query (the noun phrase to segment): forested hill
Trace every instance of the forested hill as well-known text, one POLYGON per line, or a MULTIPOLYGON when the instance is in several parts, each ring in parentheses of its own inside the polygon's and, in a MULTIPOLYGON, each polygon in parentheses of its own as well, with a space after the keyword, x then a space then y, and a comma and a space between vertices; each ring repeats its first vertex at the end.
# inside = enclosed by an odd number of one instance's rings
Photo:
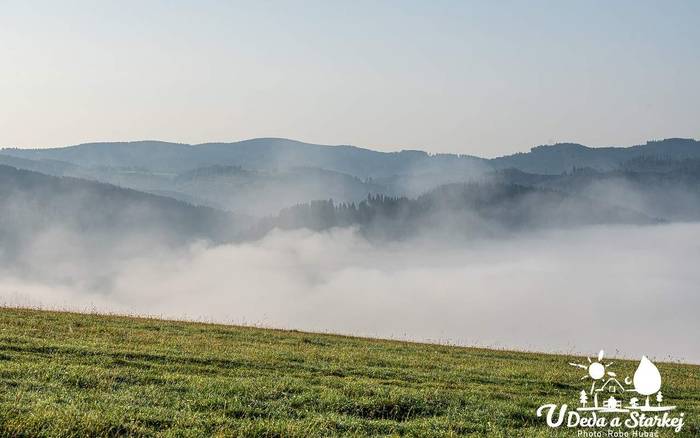
MULTIPOLYGON (((613 182, 627 191, 617 200, 642 199, 640 205, 625 205, 652 216, 669 214, 669 219, 694 220, 700 217, 700 204, 692 199, 698 184, 678 179, 674 173, 683 172, 692 178, 700 174, 697 170, 685 169, 682 164, 700 160, 700 142, 690 139, 668 139, 635 146, 592 148, 572 143, 538 146, 528 152, 490 159, 450 154, 431 154, 421 151, 382 152, 350 146, 323 146, 276 138, 260 138, 231 143, 211 143, 191 145, 150 141, 85 144, 53 149, 1 149, 0 163, 55 176, 68 176, 91 180, 169 197, 190 203, 257 217, 277 214, 283 208, 314 200, 331 199, 341 202, 358 202, 373 194, 414 198, 441 185, 493 179, 494 174, 504 182, 526 185, 542 182, 549 188, 566 192, 589 189, 578 184, 571 186, 571 180, 613 182), (649 189, 660 192, 654 188, 658 179, 664 179, 663 189, 673 193, 648 196, 649 189), (581 169, 593 170, 586 180, 579 171, 574 178, 560 178, 581 169), (647 166, 633 171, 643 176, 628 175, 628 164, 647 166), (677 169, 658 176, 662 165, 677 169), (653 208, 657 203, 664 208, 653 208)), ((590 198, 602 199, 598 189, 590 198)))
POLYGON ((539 174, 559 174, 570 171, 576 167, 588 167, 601 171, 616 169, 625 162, 643 157, 667 160, 675 160, 696 159, 700 158, 700 142, 693 139, 672 138, 658 141, 650 141, 644 144, 627 147, 607 147, 593 148, 573 143, 562 143, 551 145, 536 146, 526 153, 518 153, 489 160, 489 165, 496 169, 514 168, 525 172, 539 174))
POLYGON ((443 235, 448 238, 485 236, 531 228, 554 227, 567 227, 583 225, 625 223, 650 224, 660 221, 635 211, 585 197, 570 195, 553 190, 498 183, 465 183, 444 185, 414 199, 373 195, 359 203, 335 203, 331 200, 310 202, 285 209, 277 216, 263 221, 256 229, 254 235, 259 236, 274 228, 288 229, 307 228, 314 230, 323 230, 335 227, 357 226, 366 236, 374 238, 399 239, 422 235, 443 235))
POLYGON ((399 152, 383 152, 346 145, 331 146, 312 144, 281 138, 259 138, 229 143, 209 143, 194 145, 151 141, 91 143, 59 148, 39 149, 23 149, 7 148, 0 151, 4 155, 36 160, 46 159, 57 160, 85 167, 139 168, 157 172, 181 173, 198 168, 216 165, 230 165, 257 170, 281 170, 299 167, 313 167, 350 174, 362 178, 411 173, 418 169, 425 171, 430 169, 457 172, 474 172, 481 168, 483 159, 469 156, 448 154, 430 155, 423 151, 403 150, 399 152))
POLYGON ((178 243, 199 239, 222 241, 233 239, 238 226, 242 226, 233 215, 205 207, 196 207, 170 198, 153 195, 100 183, 65 177, 59 178, 8 166, 0 165, 0 242, 5 255, 13 248, 29 243, 46 232, 59 230, 63 232, 76 233, 90 241, 90 238, 103 238, 118 241, 137 235, 161 241, 178 243))
POLYGON ((672 138, 626 147, 590 147, 573 143, 536 146, 529 151, 491 159, 451 154, 431 154, 418 150, 402 150, 398 152, 384 152, 347 145, 331 146, 312 144, 281 138, 257 138, 231 143, 208 143, 196 145, 150 141, 92 143, 58 148, 40 149, 25 149, 7 148, 0 150, 1 155, 34 160, 50 160, 53 167, 70 164, 90 168, 132 168, 158 173, 180 173, 203 167, 218 165, 240 166, 246 169, 261 170, 280 170, 301 167, 314 167, 344 173, 362 178, 385 178, 397 175, 433 173, 466 174, 476 175, 491 169, 515 168, 529 173, 556 174, 569 171, 574 167, 589 167, 599 170, 615 170, 621 163, 640 157, 652 157, 675 160, 700 158, 700 142, 693 139, 672 138))
POLYGON ((488 181, 495 182, 517 184, 542 189, 550 189, 573 195, 584 196, 598 200, 604 200, 619 206, 641 212, 652 217, 661 217, 669 221, 700 221, 700 159, 669 160, 650 157, 640 157, 623 163, 618 168, 608 171, 600 171, 589 167, 579 168, 557 175, 530 174, 514 169, 506 169, 489 174, 488 181))

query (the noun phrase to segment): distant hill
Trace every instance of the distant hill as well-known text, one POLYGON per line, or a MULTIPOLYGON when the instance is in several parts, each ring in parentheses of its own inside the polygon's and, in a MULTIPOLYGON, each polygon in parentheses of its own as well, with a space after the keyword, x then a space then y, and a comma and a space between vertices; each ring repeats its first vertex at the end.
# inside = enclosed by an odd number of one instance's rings
POLYGON ((20 250, 43 233, 55 231, 71 233, 84 237, 86 242, 101 240, 108 247, 110 241, 122 241, 135 237, 166 244, 178 244, 201 239, 220 242, 233 239, 239 228, 247 226, 240 217, 205 207, 196 207, 170 198, 152 195, 101 183, 65 177, 59 178, 0 164, 0 242, 4 256, 20 250))
POLYGON ((49 159, 40 158, 36 159, 30 159, 9 155, 0 154, 0 165, 6 165, 21 169, 30 170, 50 175, 61 176, 79 172, 80 167, 76 165, 66 162, 49 159))
POLYGON ((446 154, 429 154, 421 151, 381 152, 350 146, 323 146, 276 138, 261 138, 231 143, 210 143, 193 145, 148 141, 121 143, 94 143, 51 149, 3 149, 0 154, 0 163, 56 176, 69 176, 97 181, 173 198, 185 202, 259 217, 274 215, 284 208, 314 200, 333 200, 337 203, 356 203, 371 195, 414 198, 441 185, 475 182, 497 182, 557 190, 613 202, 606 193, 614 188, 624 191, 615 202, 626 208, 639 210, 651 216, 682 220, 700 219, 700 200, 697 195, 700 172, 688 168, 693 160, 700 160, 700 142, 690 139, 669 139, 628 147, 591 148, 570 143, 534 147, 531 151, 492 159, 446 154))
POLYGON ((270 138, 260 138, 230 143, 210 143, 191 145, 150 141, 103 143, 92 143, 52 149, 3 149, 0 153, 27 159, 50 159, 68 162, 85 167, 103 166, 108 167, 130 167, 146 169, 157 172, 181 173, 201 167, 220 165, 240 166, 251 170, 280 170, 298 167, 314 167, 348 174, 362 178, 387 176, 418 171, 427 171, 433 168, 445 169, 455 172, 472 172, 482 169, 484 160, 475 157, 456 155, 430 155, 421 151, 381 152, 350 146, 327 146, 310 144, 286 139, 270 138))
POLYGON ((263 221, 256 233, 261 235, 273 228, 289 229, 304 228, 315 230, 325 230, 333 227, 356 226, 368 237, 395 239, 422 236, 454 238, 490 236, 527 229, 622 223, 652 224, 660 221, 636 211, 586 197, 571 195, 552 190, 509 184, 470 183, 443 185, 415 199, 387 197, 382 195, 372 196, 358 204, 337 204, 331 201, 317 201, 292 207, 284 210, 276 217, 263 221))
POLYGON ((422 151, 380 152, 349 146, 321 146, 283 139, 264 138, 231 143, 210 143, 198 145, 188 145, 151 141, 120 143, 95 143, 51 149, 3 149, 0 153, 0 162, 57 176, 71 176, 104 182, 151 193, 161 194, 192 203, 258 216, 273 214, 286 207, 313 199, 335 199, 339 201, 359 201, 371 193, 415 196, 440 184, 463 181, 483 174, 489 170, 485 160, 474 157, 444 154, 430 155, 422 151), (217 168, 241 169, 238 173, 210 173, 217 168))
POLYGON ((538 146, 527 153, 519 153, 492 159, 485 159, 472 156, 445 154, 429 154, 422 151, 380 152, 348 145, 332 146, 318 145, 277 138, 259 138, 231 143, 209 143, 193 145, 152 141, 91 143, 51 149, 1 149, 0 154, 34 160, 53 160, 86 167, 132 168, 176 174, 202 167, 221 165, 238 166, 253 170, 278 170, 302 167, 319 168, 348 174, 364 179, 431 173, 476 174, 490 168, 496 169, 515 168, 529 173, 556 174, 569 171, 574 167, 589 167, 601 170, 610 170, 622 163, 643 156, 664 159, 700 158, 700 142, 692 139, 672 138, 629 147, 608 147, 592 148, 572 143, 538 146))
POLYGON ((371 193, 383 193, 386 187, 343 173, 316 168, 295 168, 277 171, 256 171, 230 166, 212 166, 197 169, 177 176, 171 183, 172 190, 205 199, 209 204, 233 211, 259 216, 273 215, 285 207, 315 199, 335 199, 345 201, 359 201, 365 198, 371 193))
POLYGON ((489 164, 497 169, 514 168, 528 173, 549 174, 559 174, 570 171, 576 167, 588 167, 599 170, 611 170, 615 169, 625 162, 641 157, 651 157, 668 160, 696 159, 700 158, 700 142, 692 139, 683 139, 675 138, 658 141, 650 141, 643 145, 627 147, 613 147, 591 148, 578 144, 566 143, 534 147, 529 153, 519 153, 489 160, 489 164))
POLYGON ((207 205, 236 212, 259 216, 277 214, 281 208, 315 199, 334 199, 352 201, 360 201, 371 193, 384 193, 385 187, 343 173, 316 168, 294 168, 276 171, 265 171, 244 169, 238 166, 226 166, 219 165, 199 168, 179 174, 174 177, 142 176, 138 182, 133 174, 114 174, 109 182, 151 192, 174 193, 188 197, 198 204, 207 205))
MULTIPOLYGON (((202 167, 174 175, 157 173, 137 168, 85 168, 76 165, 68 170, 61 169, 58 175, 67 175, 106 183, 173 198, 195 205, 206 206, 248 215, 261 216, 275 214, 285 207, 315 199, 336 199, 342 201, 360 201, 371 193, 387 193, 387 187, 343 173, 316 168, 292 168, 284 170, 251 170, 236 166, 218 165, 202 167)), ((35 168, 39 167, 37 161, 8 157, 21 162, 12 164, 35 168), (37 164, 35 167, 25 163, 37 164)), ((54 169, 46 169, 47 173, 54 169)))
POLYGON ((576 168, 572 171, 556 175, 546 175, 526 173, 516 169, 507 169, 494 172, 485 179, 497 183, 516 184, 530 187, 555 190, 570 194, 588 197, 638 211, 653 217, 660 217, 672 221, 700 221, 700 159, 686 159, 670 160, 647 157, 641 157, 621 163, 615 170, 602 171, 590 168, 576 168))

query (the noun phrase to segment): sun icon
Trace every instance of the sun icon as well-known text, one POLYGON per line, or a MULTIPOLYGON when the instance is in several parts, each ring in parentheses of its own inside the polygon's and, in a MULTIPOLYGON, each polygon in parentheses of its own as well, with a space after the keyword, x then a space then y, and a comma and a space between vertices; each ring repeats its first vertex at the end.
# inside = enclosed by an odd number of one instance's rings
POLYGON ((616 377, 616 373, 607 370, 608 367, 614 363, 612 362, 603 365, 604 351, 601 349, 597 357, 597 361, 593 361, 587 357, 589 364, 585 365, 576 363, 569 363, 569 365, 587 370, 587 374, 582 377, 581 381, 590 377, 593 381, 591 392, 595 386, 596 381, 602 379, 607 375, 611 377, 616 377))

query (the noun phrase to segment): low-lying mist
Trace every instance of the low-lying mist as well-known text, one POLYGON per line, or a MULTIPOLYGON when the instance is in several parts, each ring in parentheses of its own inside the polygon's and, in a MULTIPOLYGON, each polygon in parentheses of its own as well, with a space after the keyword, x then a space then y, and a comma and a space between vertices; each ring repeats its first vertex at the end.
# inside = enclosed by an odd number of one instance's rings
POLYGON ((603 226, 554 231, 531 231, 504 239, 479 239, 452 245, 428 240, 413 240, 380 244, 367 241, 354 229, 335 229, 325 232, 275 230, 256 242, 218 245, 199 243, 178 249, 149 242, 148 246, 133 240, 94 243, 71 232, 55 229, 39 234, 21 255, 21 263, 5 264, 0 273, 0 303, 7 305, 125 313, 367 336, 555 352, 590 354, 601 349, 624 356, 700 362, 700 346, 695 339, 700 331, 698 285, 700 281, 700 224, 666 224, 641 226, 603 226))

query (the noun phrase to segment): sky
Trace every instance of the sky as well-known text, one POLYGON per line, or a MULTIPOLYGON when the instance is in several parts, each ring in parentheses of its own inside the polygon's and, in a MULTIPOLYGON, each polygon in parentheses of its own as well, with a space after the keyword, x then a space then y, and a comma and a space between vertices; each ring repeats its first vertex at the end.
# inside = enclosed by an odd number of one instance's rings
POLYGON ((475 2, 467 1, 185 1, 0 1, 0 147, 53 147, 95 141, 159 140, 192 143, 241 140, 258 137, 282 137, 322 144, 351 144, 379 150, 421 149, 492 157, 522 151, 539 144, 570 141, 593 146, 630 145, 667 137, 700 137, 700 1, 475 2))

